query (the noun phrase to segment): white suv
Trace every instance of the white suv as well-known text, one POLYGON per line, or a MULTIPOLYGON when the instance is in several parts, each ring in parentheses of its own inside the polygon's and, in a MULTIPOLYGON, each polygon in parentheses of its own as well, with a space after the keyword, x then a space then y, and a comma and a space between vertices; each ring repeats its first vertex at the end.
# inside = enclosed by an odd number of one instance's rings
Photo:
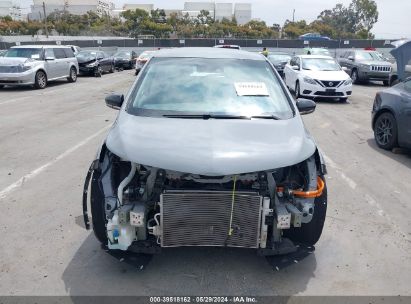
POLYGON ((9 49, 4 57, 0 58, 0 89, 6 85, 16 86, 25 85, 33 85, 38 89, 44 89, 49 81, 66 78, 70 82, 75 82, 77 79, 77 74, 79 69, 77 60, 73 53, 72 49, 68 46, 48 45, 38 46, 40 45, 27 45, 23 46, 16 46, 9 49))
POLYGON ((334 58, 328 56, 312 55, 303 55, 293 57, 285 67, 284 71, 285 77, 285 82, 288 88, 294 91, 297 98, 301 97, 312 98, 321 97, 334 98, 338 98, 342 101, 345 102, 352 93, 352 81, 348 74, 344 71, 334 58))

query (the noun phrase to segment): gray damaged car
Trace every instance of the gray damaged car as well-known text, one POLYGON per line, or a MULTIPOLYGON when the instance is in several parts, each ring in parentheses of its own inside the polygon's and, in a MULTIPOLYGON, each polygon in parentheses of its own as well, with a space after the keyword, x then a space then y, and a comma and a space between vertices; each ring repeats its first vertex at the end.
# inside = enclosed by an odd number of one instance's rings
POLYGON ((109 132, 87 174, 83 196, 83 208, 86 227, 90 227, 88 212, 88 197, 91 205, 92 225, 96 236, 108 251, 124 251, 153 254, 165 247, 204 246, 252 248, 262 255, 286 254, 297 250, 299 244, 313 245, 320 239, 327 209, 326 167, 313 139, 305 128, 300 115, 314 112, 314 101, 302 99, 295 102, 272 65, 265 57, 244 51, 209 48, 192 48, 157 51, 144 67, 127 95, 111 95, 106 98, 106 105, 119 111, 118 117, 109 132))

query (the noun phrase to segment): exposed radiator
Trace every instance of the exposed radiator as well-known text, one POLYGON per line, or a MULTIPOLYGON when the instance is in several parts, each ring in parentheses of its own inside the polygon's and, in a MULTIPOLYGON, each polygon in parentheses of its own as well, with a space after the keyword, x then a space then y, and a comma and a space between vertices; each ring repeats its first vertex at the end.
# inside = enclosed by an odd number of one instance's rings
POLYGON ((262 201, 262 197, 253 192, 236 192, 233 210, 232 229, 232 236, 229 236, 231 209, 232 209, 232 192, 210 191, 167 191, 161 195, 160 210, 162 232, 161 241, 162 247, 192 246, 220 246, 254 248, 258 248, 261 217, 262 201))

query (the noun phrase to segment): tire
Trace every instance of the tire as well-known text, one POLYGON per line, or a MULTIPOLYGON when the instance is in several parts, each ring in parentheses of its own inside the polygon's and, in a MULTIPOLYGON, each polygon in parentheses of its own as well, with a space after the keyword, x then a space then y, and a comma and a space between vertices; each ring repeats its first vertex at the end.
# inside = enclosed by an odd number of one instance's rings
POLYGON ((353 69, 351 73, 351 78, 354 84, 357 84, 361 81, 359 81, 358 71, 355 69, 353 69))
POLYGON ((383 82, 384 86, 389 86, 390 84, 388 80, 384 80, 383 82))
POLYGON ((390 86, 394 86, 398 84, 400 82, 399 79, 396 78, 392 80, 390 84, 390 86))
POLYGON ((44 89, 47 85, 47 76, 45 72, 40 70, 40 71, 37 72, 35 76, 35 82, 34 87, 37 89, 44 89))
POLYGON ((115 67, 113 63, 110 68, 109 73, 114 73, 115 69, 115 67))
POLYGON ((323 192, 320 197, 315 198, 314 205, 314 212, 312 220, 308 223, 304 224, 304 222, 301 227, 297 228, 292 228, 288 230, 284 230, 284 236, 290 239, 291 241, 303 244, 308 246, 312 246, 316 244, 320 238, 322 233, 326 216, 327 204, 327 187, 326 182, 323 176, 321 177, 325 184, 323 192))
POLYGON ((339 98, 339 101, 342 103, 346 103, 348 99, 349 98, 345 97, 343 98, 339 98))
POLYGON ((300 98, 301 97, 300 92, 300 85, 298 81, 297 80, 295 87, 295 95, 296 99, 300 98))
POLYGON ((104 245, 106 245, 108 240, 107 241, 106 224, 107 224, 104 205, 104 196, 99 186, 99 182, 100 174, 98 171, 94 171, 91 182, 91 191, 90 198, 92 221, 92 225, 94 233, 97 239, 104 245))
POLYGON ((398 134, 397 123, 395 117, 389 112, 385 112, 378 116, 374 124, 374 137, 376 142, 379 147, 386 150, 390 150, 394 148, 398 145, 398 134))
POLYGON ((67 77, 68 82, 72 83, 76 82, 77 78, 77 71, 75 67, 71 67, 70 72, 70 74, 68 78, 67 77))
POLYGON ((97 66, 95 72, 95 77, 102 77, 103 71, 101 67, 102 66, 97 66))

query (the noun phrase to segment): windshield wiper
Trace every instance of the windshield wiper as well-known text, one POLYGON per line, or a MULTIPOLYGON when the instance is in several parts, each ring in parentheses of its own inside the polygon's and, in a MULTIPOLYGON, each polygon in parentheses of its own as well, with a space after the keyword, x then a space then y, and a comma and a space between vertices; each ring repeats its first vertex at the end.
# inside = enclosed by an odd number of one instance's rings
POLYGON ((208 114, 166 114, 162 116, 168 118, 174 118, 193 119, 202 119, 206 120, 211 119, 250 119, 250 117, 244 116, 232 115, 228 115, 208 114))
POLYGON ((277 116, 273 115, 258 115, 256 116, 251 116, 251 118, 258 119, 266 119, 281 120, 281 118, 277 116))

